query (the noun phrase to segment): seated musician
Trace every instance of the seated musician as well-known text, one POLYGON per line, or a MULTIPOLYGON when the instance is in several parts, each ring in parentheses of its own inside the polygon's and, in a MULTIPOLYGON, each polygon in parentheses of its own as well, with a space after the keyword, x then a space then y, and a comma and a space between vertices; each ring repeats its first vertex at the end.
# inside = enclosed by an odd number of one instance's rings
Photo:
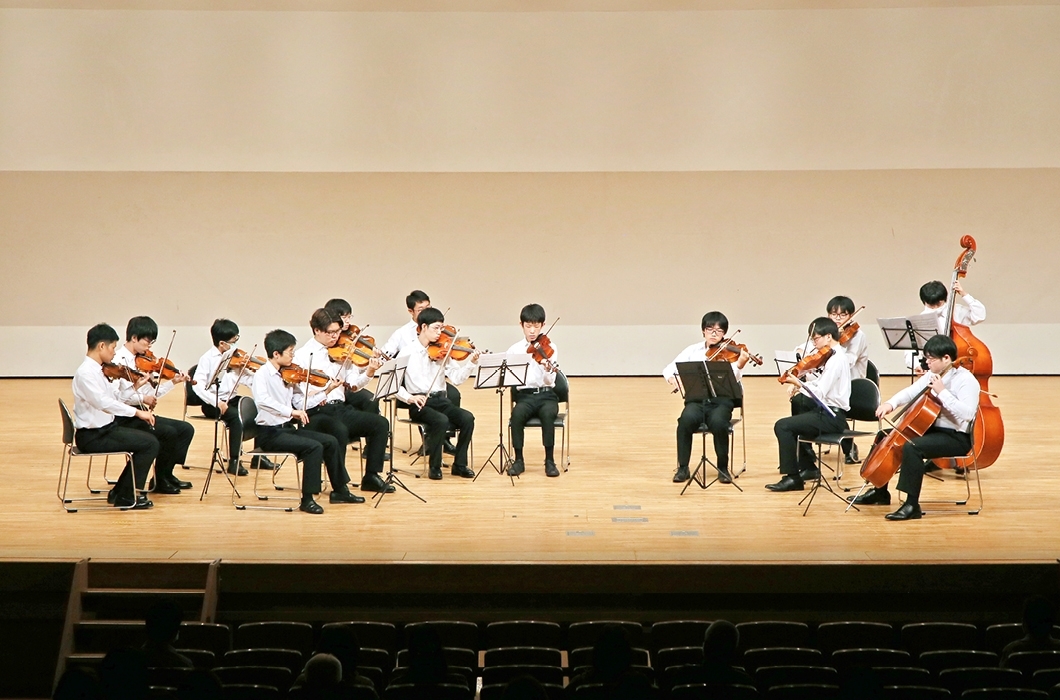
MULTIPOLYGON (((175 465, 185 463, 190 445, 194 436, 194 427, 186 421, 167 418, 156 415, 153 431, 161 447, 155 464, 155 494, 179 494, 181 490, 192 488, 192 483, 178 479, 174 473, 175 465)), ((136 355, 143 355, 149 351, 157 339, 158 327, 154 320, 146 316, 138 316, 129 320, 126 331, 126 342, 117 349, 113 362, 136 369, 136 355)), ((192 378, 179 371, 172 380, 161 381, 153 388, 150 384, 137 387, 126 379, 118 379, 120 397, 125 403, 137 408, 154 410, 158 400, 179 384, 192 378)), ((116 420, 121 425, 139 430, 153 430, 143 421, 133 417, 121 417, 116 420)))
MULTIPOLYGON (((919 499, 926 464, 925 460, 942 457, 958 457, 967 455, 971 448, 971 427, 978 409, 980 388, 977 380, 968 370, 953 364, 958 351, 952 339, 945 335, 936 335, 925 343, 924 350, 928 371, 916 381, 879 406, 876 415, 882 417, 917 398, 927 389, 942 405, 941 411, 934 423, 922 436, 914 437, 903 446, 898 489, 906 493, 906 502, 899 508, 885 517, 889 520, 908 520, 922 517, 919 499)), ((888 489, 886 485, 879 488, 871 488, 852 500, 858 504, 873 504, 890 505, 891 497, 888 489)))
MULTIPOLYGON (((159 452, 159 442, 150 429, 155 423, 155 416, 151 411, 132 407, 119 399, 117 384, 110 381, 103 375, 102 364, 112 362, 119 340, 117 332, 108 324, 99 324, 88 330, 86 357, 73 376, 75 444, 80 451, 87 454, 114 452, 128 452, 132 454, 132 463, 126 465, 107 500, 117 507, 133 509, 147 509, 154 505, 146 496, 136 494, 136 489, 143 490, 151 466, 159 452), (143 422, 148 430, 140 430, 116 422, 119 416, 143 422)), ((148 381, 145 377, 132 385, 138 388, 148 381)))
MULTIPOLYGON (((304 385, 295 385, 295 407, 304 408, 311 421, 306 430, 324 432, 334 437, 339 446, 337 471, 344 475, 343 487, 350 481, 345 465, 346 447, 353 439, 366 437, 365 456, 365 475, 361 484, 361 491, 382 492, 393 492, 394 488, 385 484, 381 475, 389 432, 388 420, 376 412, 358 411, 345 403, 346 389, 358 391, 368 384, 381 364, 380 358, 372 358, 364 370, 350 362, 333 360, 327 351, 336 345, 341 327, 340 319, 324 307, 312 313, 310 321, 313 337, 295 352, 294 361, 299 366, 323 372, 335 381, 330 390, 320 391, 311 386, 309 396, 303 395, 304 385)), ((354 502, 364 501, 360 496, 352 496, 354 502)))
POLYGON ((321 489, 321 461, 325 463, 332 486, 330 503, 359 503, 365 500, 349 492, 344 471, 340 469, 339 450, 344 448, 328 433, 309 430, 296 430, 293 425, 295 420, 307 427, 311 422, 307 412, 294 407, 294 388, 284 381, 280 370, 293 364, 295 337, 286 331, 277 329, 266 334, 264 343, 268 362, 255 372, 252 384, 252 394, 258 410, 255 421, 259 428, 256 444, 258 448, 271 452, 287 452, 295 454, 302 463, 302 495, 299 510, 312 514, 323 514, 323 509, 313 498, 321 489))
MULTIPOLYGON (((705 422, 713 436, 718 470, 718 479, 723 483, 731 483, 732 478, 728 469, 729 457, 729 440, 728 431, 734 407, 732 399, 721 397, 716 397, 703 401, 686 400, 683 411, 678 419, 677 434, 678 467, 672 481, 676 483, 687 481, 691 478, 689 469, 694 431, 705 422)), ((725 315, 717 311, 710 311, 702 317, 701 326, 704 342, 697 342, 683 350, 663 371, 663 376, 676 391, 679 387, 678 362, 706 361, 714 354, 728 329, 728 321, 725 315)), ((746 350, 741 350, 739 358, 731 363, 738 382, 750 357, 746 350)))
POLYGON ((474 429, 474 417, 472 413, 455 405, 446 394, 446 378, 458 385, 469 377, 477 365, 479 353, 475 352, 462 362, 449 358, 442 365, 442 360, 431 360, 427 346, 439 340, 444 324, 444 316, 439 310, 427 307, 418 314, 417 327, 417 342, 404 348, 399 355, 409 359, 403 385, 398 390, 398 398, 409 406, 410 420, 426 424, 425 450, 429 460, 429 479, 442 479, 442 443, 450 426, 460 432, 450 474, 472 479, 475 473, 468 465, 468 453, 474 429))
MULTIPOLYGON (((918 292, 924 306, 923 314, 934 313, 937 318, 937 333, 946 335, 950 334, 950 329, 945 327, 945 314, 949 297, 947 287, 940 281, 933 281, 923 284, 918 292)), ((984 304, 965 292, 959 280, 954 282, 953 291, 963 303, 961 304, 954 303, 952 321, 962 325, 973 326, 986 320, 986 310, 984 304)), ((924 370, 922 358, 910 351, 906 351, 906 367, 916 368, 920 371, 924 370)))
POLYGON ((823 369, 816 377, 801 381, 792 374, 786 376, 785 383, 792 401, 791 416, 777 420, 774 430, 778 443, 781 479, 775 483, 766 485, 766 489, 779 492, 804 490, 804 474, 819 475, 816 457, 810 445, 805 444, 800 447, 798 441, 799 437, 812 438, 824 433, 837 433, 845 430, 851 389, 850 364, 839 342, 839 332, 836 323, 827 317, 819 317, 810 324, 810 336, 816 352, 828 354, 823 369))
MULTIPOLYGON (((379 413, 379 403, 374 398, 373 392, 363 389, 356 391, 347 387, 345 394, 345 402, 352 408, 377 414, 379 413)), ((352 326, 353 314, 352 307, 346 300, 339 298, 333 298, 326 303, 324 307, 340 319, 341 325, 340 335, 352 326)))
MULTIPOLYGON (((841 345, 847 354, 851 370, 851 380, 867 377, 868 361, 868 340, 864 330, 859 327, 849 340, 841 345)), ((849 321, 855 312, 854 302, 847 296, 837 296, 830 299, 825 309, 828 315, 840 328, 849 321)), ((851 437, 842 441, 841 448, 845 456, 845 464, 858 464, 858 456, 857 447, 851 437)))
MULTIPOLYGON (((525 425, 529 419, 536 417, 540 419, 542 431, 542 441, 545 453, 545 474, 550 477, 558 477, 560 473, 554 459, 555 431, 555 420, 558 414, 558 400, 555 392, 557 355, 554 351, 548 365, 531 361, 527 372, 525 385, 513 391, 515 404, 512 410, 510 419, 512 442, 515 458, 508 470, 508 474, 514 476, 521 474, 525 469, 523 454, 525 425)), ((541 335, 546 318, 545 310, 538 304, 530 304, 523 307, 520 313, 520 326, 525 338, 510 347, 507 352, 511 354, 528 353, 532 344, 541 335)), ((550 345, 555 351, 555 343, 550 345)))

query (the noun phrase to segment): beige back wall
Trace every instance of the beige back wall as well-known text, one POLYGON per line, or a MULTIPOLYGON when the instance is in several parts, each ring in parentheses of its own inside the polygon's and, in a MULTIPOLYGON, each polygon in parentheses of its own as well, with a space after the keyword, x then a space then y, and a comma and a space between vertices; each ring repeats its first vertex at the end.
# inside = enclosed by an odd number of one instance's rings
POLYGON ((285 326, 305 339, 308 313, 332 295, 346 297, 381 336, 404 320, 403 296, 421 286, 484 346, 500 350, 515 340, 518 307, 535 300, 562 319, 554 335, 572 374, 652 374, 695 338, 703 311, 721 308, 757 352, 793 346, 830 296, 844 292, 865 305, 874 361, 885 371, 901 371, 900 357, 883 349, 874 318, 917 313, 916 289, 927 279, 948 279, 962 234, 973 234, 981 249, 966 286, 989 306, 990 321, 976 330, 991 345, 998 373, 1060 373, 1060 360, 1025 347, 1048 348, 1060 335, 1052 269, 1060 243, 1060 9, 1056 5, 630 12, 177 12, 161 1, 152 11, 0 8, 0 285, 0 338, 6 375, 63 375, 76 368, 86 326, 148 312, 167 329, 182 328, 173 355, 185 367, 205 349, 209 321, 224 314, 240 322, 249 347, 267 327, 285 326), (636 350, 622 350, 616 338, 636 337, 636 350), (26 353, 43 338, 49 349, 26 353))

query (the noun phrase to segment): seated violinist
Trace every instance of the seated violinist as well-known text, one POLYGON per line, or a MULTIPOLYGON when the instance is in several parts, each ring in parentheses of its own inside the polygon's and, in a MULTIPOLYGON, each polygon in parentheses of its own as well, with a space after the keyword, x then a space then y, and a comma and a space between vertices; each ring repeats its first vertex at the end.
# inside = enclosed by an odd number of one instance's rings
MULTIPOLYGON (((345 391, 345 401, 347 405, 357 410, 379 414, 379 405, 372 392, 366 389, 354 390, 348 387, 345 391)), ((346 300, 339 298, 333 298, 326 303, 324 308, 330 311, 339 318, 341 323, 340 338, 345 335, 352 325, 353 315, 352 307, 346 300)), ((387 360, 384 356, 383 361, 387 360)))
MULTIPOLYGON (((941 405, 941 411, 932 426, 921 436, 910 439, 902 448, 901 462, 898 489, 906 493, 906 502, 899 508, 885 517, 889 520, 908 520, 922 517, 919 499, 927 459, 945 457, 958 457, 967 455, 971 448, 971 429, 978 407, 980 386, 969 370, 953 365, 958 350, 952 339, 945 335, 936 335, 924 344, 924 354, 929 370, 916 381, 879 406, 876 415, 881 418, 898 408, 912 402, 928 391, 941 405)), ((890 505, 891 497, 888 489, 886 485, 879 488, 871 488, 851 500, 857 504, 870 504, 890 505)))
POLYGON ((478 363, 479 351, 474 351, 463 361, 457 361, 444 352, 436 353, 446 319, 440 310, 428 307, 419 312, 417 322, 417 342, 406 346, 399 355, 409 359, 403 385, 398 390, 398 398, 409 406, 409 415, 412 420, 426 425, 425 449, 429 459, 429 478, 435 480, 442 479, 442 445, 449 427, 455 428, 459 433, 451 475, 472 478, 476 475, 468 465, 468 453, 474 429, 474 417, 472 413, 455 405, 446 395, 446 378, 458 385, 470 376, 478 363), (438 360, 432 359, 431 353, 440 354, 438 360))
MULTIPOLYGON (((137 417, 119 417, 115 420, 119 425, 139 430, 152 430, 159 443, 159 451, 155 464, 155 493, 172 495, 193 487, 191 483, 178 479, 174 473, 175 464, 185 464, 188 450, 194 436, 194 427, 188 422, 155 415, 153 428, 137 417)), ((151 356, 151 349, 157 338, 158 328, 154 320, 146 316, 139 316, 129 320, 126 331, 126 342, 117 348, 113 362, 137 370, 137 356, 151 356)), ((171 380, 160 380, 155 383, 138 386, 124 378, 119 380, 119 394, 122 401, 129 405, 142 410, 154 410, 158 400, 179 384, 192 378, 181 372, 175 372, 171 380)))
MULTIPOLYGON (((714 438, 719 482, 731 483, 732 478, 728 469, 729 457, 729 444, 728 431, 734 407, 733 400, 725 397, 716 397, 703 401, 686 400, 683 411, 678 419, 677 434, 678 467, 673 479, 676 484, 691 479, 689 468, 694 431, 705 422, 714 438)), ((717 353, 728 327, 728 321, 725 315, 718 311, 711 311, 702 317, 701 326, 704 342, 698 342, 684 349, 663 371, 664 378, 677 392, 680 382, 677 367, 678 362, 706 361, 717 353)), ((750 358, 746 349, 741 349, 737 360, 731 363, 737 380, 741 379, 743 370, 750 358)))
POLYGON ((364 500, 349 492, 344 471, 339 469, 338 452, 344 448, 330 434, 308 430, 295 430, 293 423, 298 420, 304 427, 311 422, 307 412, 293 407, 294 388, 283 379, 282 370, 293 365, 295 337, 286 331, 277 329, 266 334, 264 344, 268 362, 255 372, 251 390, 258 410, 255 421, 259 428, 255 446, 265 451, 294 453, 302 463, 302 495, 299 510, 312 514, 320 514, 325 512, 313 497, 321 490, 321 461, 326 465, 332 486, 331 503, 356 503, 364 500))
MULTIPOLYGON (((508 469, 508 475, 517 476, 525 470, 523 455, 525 425, 529 419, 536 417, 540 419, 542 431, 542 441, 545 453, 545 472, 548 477, 558 477, 560 473, 554 459, 555 433, 555 420, 558 414, 558 400, 555 392, 557 356, 555 352, 555 344, 549 341, 554 353, 547 363, 531 362, 527 372, 525 385, 513 391, 515 404, 512 410, 510 419, 512 446, 516 457, 508 469)), ((546 317, 545 311, 540 304, 530 304, 523 307, 520 313, 520 326, 525 338, 510 347, 507 352, 511 354, 530 353, 533 344, 541 337, 546 317)))
MULTIPOLYGON (((868 365, 868 341, 864 330, 854 324, 850 324, 850 329, 857 328, 852 334, 844 330, 844 325, 850 322, 855 313, 855 303, 847 296, 837 296, 830 299, 825 309, 829 318, 833 320, 840 329, 841 337, 841 344, 847 355, 851 369, 851 379, 867 378, 868 365), (845 342, 842 340, 849 335, 845 342)), ((842 441, 841 448, 845 456, 845 464, 858 464, 858 448, 851 437, 842 441)))
POLYGON ((819 473, 815 454, 808 443, 799 447, 798 438, 803 437, 812 438, 824 433, 843 432, 847 427, 845 417, 848 410, 851 390, 850 367, 846 354, 839 342, 839 332, 836 323, 828 317, 819 317, 811 323, 809 332, 815 351, 809 358, 823 358, 823 370, 815 377, 801 380, 790 370, 782 376, 792 402, 791 416, 775 422, 774 431, 778 442, 781 479, 775 483, 766 485, 766 489, 777 492, 798 491, 804 489, 804 480, 810 477, 817 478, 819 473))

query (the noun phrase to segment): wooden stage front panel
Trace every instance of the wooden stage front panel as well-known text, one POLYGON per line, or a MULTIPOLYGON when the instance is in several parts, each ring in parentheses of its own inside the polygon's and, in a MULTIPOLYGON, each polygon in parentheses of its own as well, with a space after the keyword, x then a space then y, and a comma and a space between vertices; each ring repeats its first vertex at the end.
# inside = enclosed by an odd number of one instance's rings
MULTIPOLYGON (((0 558, 64 558, 222 560, 234 562, 509 563, 715 563, 1050 562, 1060 550, 1060 472, 1054 466, 1060 438, 1054 427, 1060 377, 1001 377, 990 381, 1005 420, 1007 441, 999 462, 981 473, 986 505, 980 516, 935 514, 915 522, 889 523, 882 518, 889 508, 876 506, 846 513, 840 501, 822 491, 805 518, 798 503, 802 495, 768 493, 762 486, 777 479, 777 449, 771 426, 790 409, 786 396, 773 377, 746 379, 748 470, 739 480, 744 492, 718 484, 705 491, 692 487, 683 497, 671 479, 675 464, 674 432, 681 403, 660 378, 573 378, 572 383, 572 467, 558 479, 544 476, 539 432, 528 430, 527 472, 512 485, 508 478, 487 470, 475 483, 446 475, 441 483, 404 474, 405 482, 428 501, 425 505, 404 492, 388 496, 379 509, 364 505, 325 506, 325 515, 234 510, 226 480, 216 477, 205 502, 197 498, 205 471, 177 471, 197 488, 179 496, 157 496, 151 512, 63 512, 55 494, 61 448, 58 397, 73 405, 69 380, 2 380, 0 384, 0 483, 7 504, 0 514, 0 558)), ((470 383, 463 388, 464 405, 476 414, 475 459, 479 466, 498 440, 497 395, 472 389, 470 383)), ((206 465, 212 443, 210 423, 199 421, 189 463, 206 465)), ((963 492, 964 484, 947 471, 942 482, 926 481, 924 500, 963 492)), ((161 414, 178 417, 183 407, 177 390, 161 401, 161 414)), ((909 380, 889 376, 883 380, 884 399, 909 380)), ((856 467, 848 470, 844 485, 858 487, 856 467)), ((398 447, 407 445, 406 426, 396 426, 398 447)), ((350 453, 351 471, 357 468, 356 453, 350 453)), ((409 458, 397 452, 398 464, 407 464, 409 458)), ((83 474, 83 461, 71 481, 83 474)))

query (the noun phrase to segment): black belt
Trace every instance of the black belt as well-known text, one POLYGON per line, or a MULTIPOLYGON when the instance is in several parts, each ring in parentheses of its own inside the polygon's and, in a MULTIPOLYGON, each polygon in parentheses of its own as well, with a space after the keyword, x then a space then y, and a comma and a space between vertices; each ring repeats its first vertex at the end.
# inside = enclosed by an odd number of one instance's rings
POLYGON ((541 387, 537 388, 528 388, 516 389, 516 393, 520 395, 532 395, 541 393, 552 392, 554 388, 550 387, 541 387))
POLYGON ((445 390, 441 390, 443 391, 432 392, 428 394, 428 398, 432 398, 436 397, 445 396, 448 394, 445 390))

